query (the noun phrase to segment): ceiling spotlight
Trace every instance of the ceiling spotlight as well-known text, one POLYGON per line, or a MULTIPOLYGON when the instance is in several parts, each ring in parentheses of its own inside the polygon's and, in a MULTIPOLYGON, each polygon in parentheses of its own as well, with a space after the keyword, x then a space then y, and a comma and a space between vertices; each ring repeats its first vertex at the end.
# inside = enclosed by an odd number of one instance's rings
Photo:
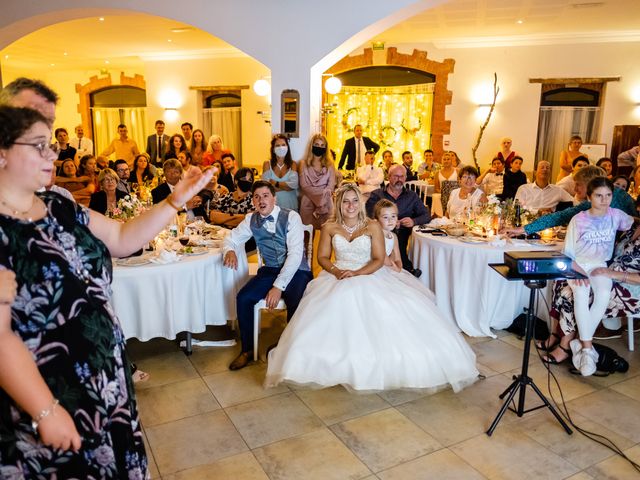
POLYGON ((68 56, 68 52, 64 52, 63 54, 64 56, 68 56))
POLYGON ((109 64, 111 62, 109 60, 105 60, 105 64, 109 64))
POLYGON ((518 24, 523 24, 523 20, 520 19, 515 22, 518 24))
POLYGON ((99 17, 99 21, 103 22, 105 19, 104 17, 99 17))
POLYGON ((257 80, 256 81, 253 86, 253 89, 255 93, 259 96, 265 96, 269 94, 271 89, 271 85, 270 84, 266 79, 262 78, 257 80))
POLYGON ((170 39, 166 40, 170 43, 172 42, 172 39, 170 39))
POLYGON ((332 76, 326 79, 324 86, 326 92, 330 94, 336 94, 340 92, 342 87, 342 83, 339 78, 332 76))

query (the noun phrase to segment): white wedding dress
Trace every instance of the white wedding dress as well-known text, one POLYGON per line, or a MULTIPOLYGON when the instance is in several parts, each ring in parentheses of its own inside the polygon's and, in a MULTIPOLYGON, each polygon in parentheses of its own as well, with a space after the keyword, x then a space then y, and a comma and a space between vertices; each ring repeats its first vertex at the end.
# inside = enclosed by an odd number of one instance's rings
MULTIPOLYGON (((454 326, 444 319, 432 299, 433 295, 425 286, 407 272, 396 272, 386 266, 373 273, 339 280, 333 275, 324 271, 308 285, 300 304, 276 347, 269 354, 265 387, 271 387, 283 382, 320 388, 341 384, 350 389, 362 391, 376 391, 405 388, 436 390, 450 385, 456 392, 478 379, 474 353, 454 326)), ((356 270, 368 263, 371 257, 371 237, 360 235, 350 242, 337 233, 332 240, 336 261, 335 266, 342 270, 356 270)))

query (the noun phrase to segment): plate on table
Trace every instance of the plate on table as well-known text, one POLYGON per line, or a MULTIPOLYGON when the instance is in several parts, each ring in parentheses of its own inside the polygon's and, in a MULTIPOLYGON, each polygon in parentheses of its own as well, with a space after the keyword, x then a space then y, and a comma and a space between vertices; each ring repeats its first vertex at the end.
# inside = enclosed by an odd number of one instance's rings
POLYGON ((459 236, 461 237, 456 237, 457 240, 463 243, 474 244, 486 244, 488 240, 480 237, 463 236, 459 236))
POLYGON ((187 256, 194 256, 206 254, 208 251, 208 249, 204 247, 199 247, 195 246, 197 247, 187 247, 180 249, 177 253, 187 256))
POLYGON ((150 264, 152 262, 146 257, 140 256, 138 257, 121 258, 115 260, 115 264, 119 266, 138 266, 150 264))
POLYGON ((540 246, 545 246, 549 247, 558 245, 558 242, 554 240, 532 239, 527 239, 526 242, 527 243, 531 245, 540 246))

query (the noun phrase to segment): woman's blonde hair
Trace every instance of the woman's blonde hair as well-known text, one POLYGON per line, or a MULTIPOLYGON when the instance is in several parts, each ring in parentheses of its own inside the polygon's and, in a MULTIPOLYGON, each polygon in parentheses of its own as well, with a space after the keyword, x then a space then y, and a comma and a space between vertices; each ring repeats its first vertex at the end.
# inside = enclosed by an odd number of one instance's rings
POLYGON ((101 187, 103 185, 102 184, 106 177, 112 177, 117 183, 119 179, 119 178, 116 172, 110 168, 106 168, 102 170, 101 170, 98 176, 98 182, 101 187))
POLYGON ((344 183, 335 191, 334 204, 334 211, 331 220, 336 223, 342 224, 344 220, 341 209, 342 202, 344 197, 347 192, 354 192, 357 196, 359 204, 358 221, 363 227, 367 222, 367 218, 364 199, 356 183, 344 183))
POLYGON ((327 139, 325 136, 319 133, 313 135, 308 143, 306 154, 306 165, 309 166, 313 158, 312 147, 315 140, 320 139, 325 143, 326 149, 325 154, 321 158, 321 166, 328 168, 335 168, 333 155, 329 147, 327 139))

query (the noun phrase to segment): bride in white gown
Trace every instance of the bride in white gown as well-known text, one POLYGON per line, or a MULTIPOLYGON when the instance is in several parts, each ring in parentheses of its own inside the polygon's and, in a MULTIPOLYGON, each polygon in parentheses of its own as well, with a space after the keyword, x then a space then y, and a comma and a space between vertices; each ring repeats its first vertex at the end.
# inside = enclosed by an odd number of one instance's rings
POLYGON ((438 389, 450 385, 456 392, 478 379, 474 353, 454 326, 444 319, 429 295, 427 288, 414 278, 384 267, 385 243, 381 228, 376 221, 367 220, 361 194, 355 184, 345 184, 336 192, 335 219, 323 225, 318 251, 318 262, 324 271, 308 285, 300 304, 276 347, 269 354, 265 387, 271 387, 283 382, 322 388, 340 384, 353 390, 376 391, 401 388, 438 389), (332 249, 335 254, 335 263, 331 261, 332 249))

